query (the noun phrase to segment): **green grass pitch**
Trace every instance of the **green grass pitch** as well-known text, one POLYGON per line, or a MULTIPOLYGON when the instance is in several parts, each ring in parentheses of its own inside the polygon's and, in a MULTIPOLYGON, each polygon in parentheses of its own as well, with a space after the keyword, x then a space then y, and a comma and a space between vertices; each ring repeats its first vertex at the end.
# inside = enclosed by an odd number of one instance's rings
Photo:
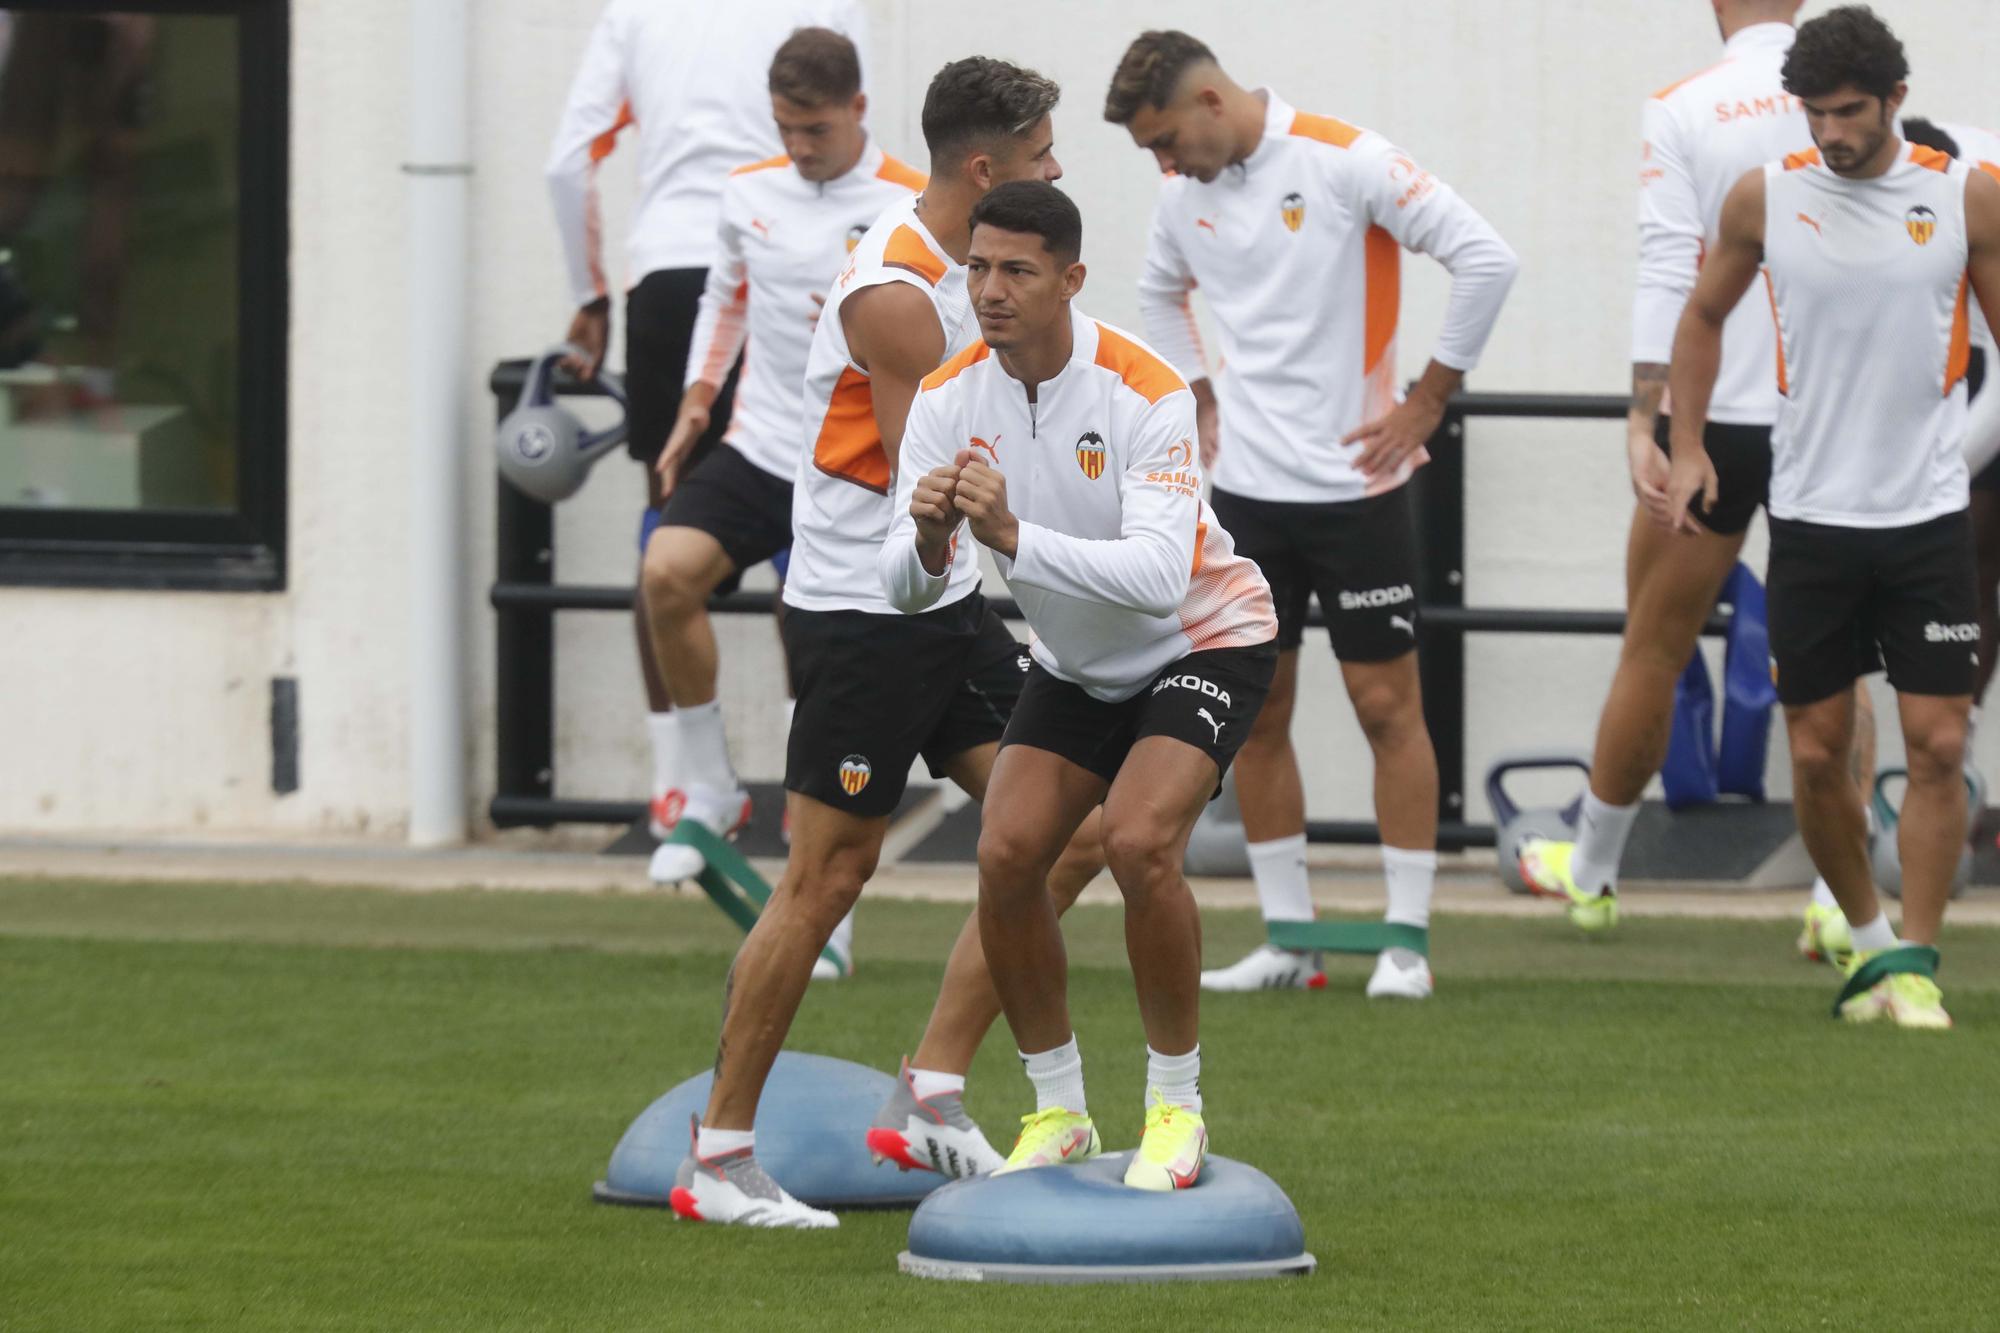
MULTIPOLYGON (((1440 919, 1433 934, 1440 995, 1424 1006, 1369 1005, 1360 995, 1366 959, 1340 960, 1329 992, 1211 998, 1204 1006, 1205 1087, 1216 1150, 1265 1168, 1299 1205, 1320 1274, 1305 1281, 1129 1288, 978 1288, 899 1277, 904 1214, 849 1214, 837 1233, 755 1234, 676 1223, 666 1213, 593 1206, 588 1196, 625 1124, 661 1090, 708 1063, 733 931, 705 902, 689 898, 0 883, 0 1328, 501 1329, 742 1328, 1993 1328, 2000 1285, 2000 931, 1949 931, 1941 980, 1960 1027, 1944 1037, 1845 1027, 1826 1018, 1834 974, 1794 959, 1787 924, 1634 920, 1604 941, 1580 939, 1560 920, 1440 919)), ((810 995, 792 1045, 890 1068, 919 1032, 960 907, 873 902, 861 912, 858 975, 810 995)), ((1096 1114, 1112 1149, 1137 1137, 1143 1054, 1114 908, 1083 907, 1070 920, 1075 1010, 1096 1114)), ((1002 1144, 1030 1095, 1003 1033, 988 1041, 972 1077, 971 1109, 1002 1144)), ((1206 918, 1210 958, 1233 958, 1259 931, 1251 913, 1217 911, 1206 918)))

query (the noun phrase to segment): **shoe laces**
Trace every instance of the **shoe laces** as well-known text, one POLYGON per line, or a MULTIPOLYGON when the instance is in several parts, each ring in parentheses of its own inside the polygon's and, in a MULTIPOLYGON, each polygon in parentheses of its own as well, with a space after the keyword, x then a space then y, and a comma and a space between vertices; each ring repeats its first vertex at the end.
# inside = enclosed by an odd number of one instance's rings
POLYGON ((1018 1153, 1024 1149, 1037 1150, 1045 1145, 1064 1128, 1064 1121, 1074 1114, 1062 1107, 1056 1106, 1043 1109, 1021 1117, 1023 1127, 1016 1141, 1014 1152, 1018 1153))

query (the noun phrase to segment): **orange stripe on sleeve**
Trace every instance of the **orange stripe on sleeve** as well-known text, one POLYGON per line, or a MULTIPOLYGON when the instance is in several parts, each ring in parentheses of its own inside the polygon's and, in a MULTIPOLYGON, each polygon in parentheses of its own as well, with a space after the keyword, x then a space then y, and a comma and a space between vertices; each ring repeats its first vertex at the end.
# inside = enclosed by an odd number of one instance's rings
POLYGON ((845 369, 833 389, 814 447, 814 465, 822 472, 881 494, 888 494, 891 473, 873 413, 872 394, 867 377, 851 366, 845 369))
POLYGON ((1787 155, 1783 161, 1784 170, 1790 171, 1821 164, 1821 157, 1817 147, 1787 155))
POLYGON ((612 126, 592 140, 589 152, 592 163, 600 162, 611 154, 615 147, 617 137, 623 129, 636 123, 630 103, 627 101, 621 104, 618 114, 612 126))
POLYGON ((1969 367, 1970 355, 1968 292, 1969 274, 1961 277, 1954 312, 1943 392, 1948 397, 1958 383, 1965 379, 1969 367))
POLYGON ((1149 350, 1098 322, 1099 341, 1094 363, 1099 367, 1115 371, 1126 385, 1152 403, 1187 386, 1179 374, 1149 350))
POLYGON ((1364 374, 1372 372, 1393 348, 1399 322, 1401 247, 1392 235, 1380 226, 1371 226, 1365 236, 1365 303, 1364 374))
POLYGON ((1997 181, 2000 181, 2000 163, 1988 161, 1979 161, 1977 165, 1977 169, 1992 177, 1997 181))
POLYGON ((1763 275, 1772 315, 1775 335, 1777 387, 1781 395, 1789 395, 1788 371, 1783 339, 1783 330, 1775 298, 1775 289, 1767 268, 1763 275))
POLYGON ((876 175, 880 179, 900 185, 914 192, 921 192, 927 186, 927 174, 896 158, 886 155, 876 175))
POLYGON ((1651 94, 1651 100, 1664 100, 1680 88, 1731 62, 1726 60, 1710 66, 1666 86, 1651 94))
POLYGON ((1948 173, 1953 159, 1947 154, 1939 150, 1918 144, 1911 144, 1910 162, 1939 173, 1948 173))
POLYGON ((1343 148, 1350 147, 1363 131, 1359 128, 1334 118, 1297 111, 1288 131, 1291 135, 1308 138, 1343 148))
POLYGON ((736 167, 728 174, 733 177, 762 171, 790 166, 792 161, 788 155, 781 154, 774 157, 736 167))
POLYGON ((988 346, 982 339, 969 345, 923 378, 921 388, 928 391, 946 383, 970 367, 986 359, 991 352, 988 346))
POLYGON ((899 225, 892 233, 885 247, 882 261, 884 265, 904 269, 919 274, 934 288, 946 274, 946 264, 929 248, 915 231, 906 225, 899 225))

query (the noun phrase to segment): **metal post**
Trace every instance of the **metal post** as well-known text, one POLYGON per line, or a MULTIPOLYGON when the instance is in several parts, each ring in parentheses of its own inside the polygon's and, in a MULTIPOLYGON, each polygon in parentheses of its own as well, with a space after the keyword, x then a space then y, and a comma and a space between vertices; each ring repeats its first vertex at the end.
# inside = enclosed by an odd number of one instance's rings
MULTIPOLYGON (((1464 607, 1464 464, 1465 412, 1454 402, 1428 444, 1431 462, 1415 474, 1420 521, 1419 607, 1456 609, 1464 607)), ((1417 616, 1423 708, 1439 766, 1439 850, 1457 850, 1466 845, 1462 833, 1465 818, 1464 729, 1465 697, 1465 637, 1455 626, 1433 625, 1426 615, 1417 616)))

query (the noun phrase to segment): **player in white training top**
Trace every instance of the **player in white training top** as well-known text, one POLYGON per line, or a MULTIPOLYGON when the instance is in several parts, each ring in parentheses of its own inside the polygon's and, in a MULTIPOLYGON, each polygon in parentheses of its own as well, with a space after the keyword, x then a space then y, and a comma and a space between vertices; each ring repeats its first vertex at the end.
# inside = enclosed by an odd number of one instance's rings
POLYGON ((1720 230, 1677 330, 1669 386, 1676 405, 1667 503, 1674 526, 1692 532, 1696 500, 1713 510, 1723 486, 1700 431, 1720 363, 1724 321, 1762 272, 1779 335, 1775 363, 1783 403, 1774 436, 1770 494, 1769 638, 1791 743, 1796 812, 1807 849, 1841 904, 1856 946, 1836 1012, 1855 1022, 1887 1017, 1903 1027, 1942 1028, 1951 1025, 1935 982, 1936 942, 1968 816, 1962 766, 1979 639, 1964 448, 1970 295, 1991 310, 2000 299, 2000 182, 1896 134, 1908 65, 1896 36, 1865 6, 1841 6, 1802 25, 1783 69, 1785 88, 1803 101, 1816 147, 1747 174, 1726 198, 1720 230), (1897 697, 1910 774, 1898 830, 1904 889, 1901 940, 1885 919, 1870 876, 1862 804, 1847 772, 1855 679, 1885 666, 1897 697))
MULTIPOLYGON (((1627 420, 1628 463, 1635 500, 1626 548, 1627 618, 1619 662, 1601 711, 1576 840, 1530 838, 1516 849, 1523 879, 1535 892, 1566 902, 1571 920, 1588 931, 1616 925, 1618 868, 1645 790, 1666 759, 1676 687, 1769 488, 1770 436, 1780 408, 1774 366, 1776 340, 1768 300, 1752 291, 1728 317, 1723 361, 1705 429, 1707 449, 1726 479, 1720 508, 1700 511, 1698 539, 1677 538, 1664 522, 1671 415, 1664 394, 1674 331, 1707 249, 1715 242, 1724 198, 1746 171, 1811 145, 1803 109, 1780 78, 1801 0, 1710 0, 1724 45, 1721 60, 1652 94, 1643 105, 1639 177, 1639 249, 1632 338, 1632 398, 1627 420)), ((1816 884, 1798 946, 1809 957, 1845 961, 1845 924, 1824 882, 1816 884)), ((1868 694, 1860 688, 1853 772, 1864 787, 1873 777, 1874 729, 1868 694)))
MULTIPOLYGON (((647 500, 638 535, 642 557, 657 523, 660 495, 653 467, 676 419, 705 272, 715 257, 718 202, 729 171, 781 151, 766 84, 774 52, 796 28, 816 24, 848 35, 865 56, 866 8, 855 0, 608 0, 593 30, 568 95, 544 170, 575 306, 567 337, 583 354, 565 364, 575 373, 589 379, 603 362, 610 335, 610 287, 602 252, 602 221, 596 175, 626 128, 636 128, 638 192, 628 230, 625 319, 628 449, 646 468, 647 500)), ((649 703, 655 803, 673 789, 679 726, 655 656, 643 594, 634 607, 640 663, 649 703)), ((690 461, 716 444, 729 418, 737 376, 731 363, 690 461)), ((655 811, 653 829, 658 838, 670 831, 655 811)))
MULTIPOLYGON (((654 823, 670 829, 683 817, 726 837, 747 819, 748 800, 731 766, 717 694, 718 647, 706 608, 711 594, 731 588, 744 569, 782 556, 791 543, 792 485, 803 433, 800 390, 821 302, 860 237, 883 210, 922 189, 923 173, 884 153, 863 127, 866 104, 857 52, 845 35, 809 27, 790 36, 771 62, 769 101, 787 154, 736 168, 724 184, 716 249, 695 328, 681 408, 656 469, 667 501, 641 573, 655 652, 678 718, 680 741, 672 786, 655 802, 654 823), (693 465, 688 464, 724 378, 747 344, 753 353, 744 358, 733 412, 722 442, 693 465)), ((691 844, 669 840, 654 853, 654 880, 675 882, 699 873, 703 860, 691 844)), ((843 975, 851 957, 850 923, 842 923, 821 974, 843 975)))
MULTIPOLYGON (((983 798, 998 744, 1029 668, 1027 655, 979 593, 976 562, 967 562, 933 611, 904 616, 882 596, 875 564, 890 523, 896 460, 909 407, 922 378, 967 341, 964 259, 973 204, 997 183, 1058 176, 1050 115, 1059 91, 1049 79, 1002 61, 973 56, 944 66, 929 86, 921 117, 932 170, 923 196, 893 205, 869 228, 832 284, 808 355, 784 634, 798 699, 788 746, 786 782, 793 837, 786 871, 732 966, 713 1090, 671 1200, 684 1218, 762 1226, 833 1226, 835 1218, 786 1196, 755 1163, 752 1125, 765 1079, 803 996, 815 960, 874 870, 884 834, 916 758, 983 798)), ((964 1176, 990 1169, 1002 1161, 962 1109, 964 1074, 999 1009, 974 918, 962 929, 917 1055, 867 1133, 868 1148, 901 1167, 964 1176)), ((1092 820, 1049 874, 1045 890, 1060 910, 1103 866, 1092 820)))
MULTIPOLYGON (((1405 482, 1422 462, 1447 400, 1479 358, 1518 267, 1514 254, 1490 226, 1447 186, 1380 135, 1291 107, 1271 90, 1245 90, 1220 69, 1208 47, 1183 32, 1144 32, 1127 50, 1112 81, 1104 112, 1168 171, 1155 212, 1139 297, 1149 339, 1191 383, 1200 406, 1201 446, 1214 478, 1213 511, 1272 586, 1279 619, 1280 662, 1269 700, 1243 750, 1236 777, 1254 877, 1267 922, 1310 921, 1303 792, 1289 731, 1308 599, 1317 594, 1348 692, 1372 753, 1391 924, 1426 930, 1436 863, 1438 768, 1422 712, 1417 656, 1415 515, 1405 482), (1399 400, 1396 347, 1403 249, 1435 257, 1452 275, 1450 303, 1433 359, 1407 402, 1399 400), (1222 368, 1211 382, 1188 304, 1198 286, 1220 331, 1222 368)), ((1233 967, 1204 975, 1204 986, 1228 991, 1323 983, 1312 958, 1266 945, 1233 967)), ((1433 987, 1427 958, 1400 945, 1381 952, 1367 994, 1423 999, 1433 987)))
POLYGON ((983 338, 927 377, 905 428, 895 524, 879 556, 883 587, 898 608, 919 613, 947 596, 959 569, 976 564, 975 542, 992 552, 1035 633, 1033 670, 1006 731, 984 807, 979 857, 981 930, 991 971, 1038 1101, 1003 1171, 1079 1164, 1100 1152, 1067 1003, 1065 950, 1045 882, 1070 836, 1100 804, 1109 865, 1126 902, 1126 939, 1147 1045, 1145 1129, 1123 1181, 1143 1190, 1185 1189, 1199 1178, 1208 1139, 1199 1084, 1199 913, 1181 869, 1188 836, 1247 734, 1275 670, 1277 626, 1268 585, 1203 505, 1192 395, 1177 372, 1132 336, 1085 316, 1072 305, 1085 279, 1076 206, 1047 181, 1001 185, 973 208, 968 283, 983 338))

